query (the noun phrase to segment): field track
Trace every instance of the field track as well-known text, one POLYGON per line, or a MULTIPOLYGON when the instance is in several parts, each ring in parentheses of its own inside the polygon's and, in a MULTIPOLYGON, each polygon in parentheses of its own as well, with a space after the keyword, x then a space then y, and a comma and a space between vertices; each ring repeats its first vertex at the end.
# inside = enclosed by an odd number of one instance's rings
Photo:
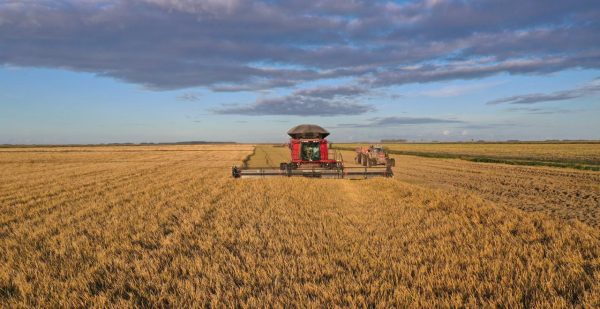
MULTIPOLYGON (((0 150, 0 307, 113 306, 286 306, 290 305, 400 307, 469 306, 540 307, 600 306, 600 242, 596 228, 541 211, 525 212, 505 202, 494 203, 482 192, 443 179, 453 177, 451 165, 461 176, 473 167, 453 165, 458 160, 440 160, 440 168, 432 162, 413 162, 398 156, 397 178, 360 181, 276 178, 239 180, 230 178, 230 166, 241 163, 254 149, 244 145, 201 146, 109 147, 96 152, 82 147, 80 151, 0 150), (418 184, 419 173, 432 175, 418 184), (439 170, 439 184, 431 170, 439 170)), ((262 164, 259 150, 249 164, 262 164)), ((279 161, 277 154, 270 154, 270 161, 279 161)))

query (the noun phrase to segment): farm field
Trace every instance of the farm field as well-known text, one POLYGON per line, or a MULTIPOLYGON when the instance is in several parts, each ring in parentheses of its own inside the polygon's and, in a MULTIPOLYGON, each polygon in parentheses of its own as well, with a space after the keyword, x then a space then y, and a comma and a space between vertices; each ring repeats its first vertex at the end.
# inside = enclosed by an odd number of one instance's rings
POLYGON ((289 148, 277 145, 257 145, 254 151, 253 155, 250 156, 247 162, 247 167, 266 167, 279 168, 280 162, 286 162, 290 160, 289 148))
POLYGON ((396 160, 395 175, 397 179, 431 188, 451 188, 469 192, 475 194, 491 201, 528 211, 542 212, 556 218, 569 220, 576 219, 596 228, 600 228, 600 172, 538 166, 522 166, 502 164, 478 163, 455 159, 442 159, 411 156, 393 155, 396 160))
MULTIPOLYGON (((510 190, 505 201, 491 188, 479 190, 482 181, 504 182, 515 170, 503 171, 503 167, 531 169, 536 172, 520 171, 523 181, 496 185, 529 190, 527 177, 540 177, 539 185, 546 184, 550 189, 573 186, 564 197, 577 206, 577 193, 586 193, 597 200, 598 173, 565 169, 524 167, 402 156, 396 156, 395 178, 357 181, 288 178, 235 180, 230 177, 230 168, 253 153, 248 165, 278 164, 287 158, 285 147, 238 145, 203 145, 199 146, 0 148, 0 307, 180 306, 321 306, 404 307, 465 306, 542 307, 600 306, 600 241, 597 226, 575 215, 573 221, 559 212, 525 211, 510 202, 526 198, 510 190)), ((546 203, 542 196, 556 194, 551 190, 528 203, 534 205, 546 203)), ((344 152, 345 160, 353 160, 350 152, 344 152)))
MULTIPOLYGON (((479 163, 456 159, 431 158, 406 155, 391 155, 395 160, 394 174, 396 179, 428 188, 439 188, 449 190, 458 190, 480 196, 488 200, 527 211, 542 212, 555 218, 568 220, 576 219, 596 228, 600 228, 600 173, 594 171, 536 166, 535 167, 488 163, 479 163)), ((286 148, 263 145, 256 148, 256 154, 249 162, 250 166, 256 167, 263 166, 278 167, 279 162, 289 160, 289 153, 286 148)), ((359 166, 353 163, 354 151, 340 151, 348 166, 359 166)))
MULTIPOLYGON (((600 143, 499 143, 495 144, 491 143, 400 143, 396 144, 384 144, 386 148, 398 154, 410 154, 430 156, 434 157, 436 156, 463 157, 473 159, 483 159, 487 158, 491 159, 525 161, 555 163, 562 163, 566 166, 573 165, 591 166, 600 168, 600 143)), ((335 144, 335 147, 350 148, 354 148, 360 144, 335 144)))

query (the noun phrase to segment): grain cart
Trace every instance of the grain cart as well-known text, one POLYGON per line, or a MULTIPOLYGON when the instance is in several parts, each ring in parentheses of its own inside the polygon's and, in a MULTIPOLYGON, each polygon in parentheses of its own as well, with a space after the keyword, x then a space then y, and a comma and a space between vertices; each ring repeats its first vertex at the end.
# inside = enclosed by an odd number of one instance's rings
POLYGON ((250 178, 273 177, 279 176, 288 177, 342 178, 361 179, 376 177, 392 177, 393 173, 390 165, 379 167, 348 167, 344 165, 343 159, 340 153, 329 148, 329 144, 326 138, 330 133, 318 125, 304 124, 292 128, 286 133, 291 137, 287 145, 290 150, 290 161, 281 163, 279 169, 271 167, 257 168, 249 168, 246 166, 239 167, 235 165, 232 169, 232 176, 235 178, 250 178))
POLYGON ((356 153, 355 162, 364 166, 369 167, 379 165, 391 166, 395 166, 395 159, 389 158, 389 154, 385 152, 384 148, 380 145, 372 145, 368 147, 359 147, 355 149, 356 153))

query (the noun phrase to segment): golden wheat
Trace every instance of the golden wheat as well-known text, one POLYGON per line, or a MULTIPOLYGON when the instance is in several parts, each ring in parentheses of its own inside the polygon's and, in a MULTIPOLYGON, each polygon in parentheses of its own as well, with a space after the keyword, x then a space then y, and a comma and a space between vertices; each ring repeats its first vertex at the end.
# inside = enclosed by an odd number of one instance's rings
MULTIPOLYGON (((386 144, 385 147, 391 150, 409 152, 433 154, 465 155, 469 156, 494 158, 503 159, 514 159, 544 161, 581 163, 586 164, 600 164, 600 143, 499 143, 495 144, 489 143, 428 143, 424 144, 412 143, 401 143, 397 144, 386 144)), ((355 147, 360 144, 335 144, 336 147, 355 147)))
MULTIPOLYGON (((600 227, 600 172, 538 166, 519 166, 503 164, 480 163, 454 159, 430 158, 406 155, 390 155, 395 159, 396 165, 393 170, 396 179, 429 188, 458 190, 477 195, 491 201, 528 211, 542 212, 555 218, 567 220, 575 219, 597 228, 600 227)), ((353 156, 353 151, 342 151, 344 158, 353 156)))
POLYGON ((228 169, 253 151, 250 146, 222 145, 215 147, 121 147, 66 149, 0 151, 0 307, 31 307, 146 306, 185 307, 196 306, 255 307, 259 306, 468 307, 562 307, 579 306, 596 307, 600 305, 600 242, 594 229, 577 222, 568 222, 492 203, 467 193, 425 188, 394 179, 378 179, 363 181, 277 178, 241 180, 231 179, 228 169))
POLYGON ((576 219, 595 227, 600 227, 600 172, 587 171, 559 168, 519 166, 500 164, 479 163, 449 159, 437 159, 409 156, 394 156, 396 160, 395 176, 399 179, 427 187, 444 188, 455 188, 473 193, 492 201, 500 203, 528 211, 540 211, 556 218, 567 219, 576 219))
POLYGON ((283 146, 279 145, 258 145, 255 149, 254 153, 250 158, 246 165, 253 168, 260 167, 264 167, 279 168, 280 164, 284 162, 289 162, 291 159, 290 151, 288 147, 283 146))

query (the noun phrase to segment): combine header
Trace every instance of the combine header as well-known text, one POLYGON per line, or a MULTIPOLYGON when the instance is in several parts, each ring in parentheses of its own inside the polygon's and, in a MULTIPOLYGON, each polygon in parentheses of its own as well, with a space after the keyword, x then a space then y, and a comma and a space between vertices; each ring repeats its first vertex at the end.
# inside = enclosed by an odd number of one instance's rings
POLYGON ((330 133, 320 126, 304 124, 291 129, 286 133, 291 137, 288 144, 291 154, 291 161, 287 162, 281 163, 278 169, 271 167, 253 168, 233 166, 232 171, 232 176, 236 178, 257 178, 278 176, 287 177, 294 177, 335 178, 364 179, 376 177, 393 177, 392 165, 388 164, 386 166, 372 167, 353 167, 345 166, 343 159, 340 153, 334 150, 329 149, 328 141, 325 139, 330 133))

